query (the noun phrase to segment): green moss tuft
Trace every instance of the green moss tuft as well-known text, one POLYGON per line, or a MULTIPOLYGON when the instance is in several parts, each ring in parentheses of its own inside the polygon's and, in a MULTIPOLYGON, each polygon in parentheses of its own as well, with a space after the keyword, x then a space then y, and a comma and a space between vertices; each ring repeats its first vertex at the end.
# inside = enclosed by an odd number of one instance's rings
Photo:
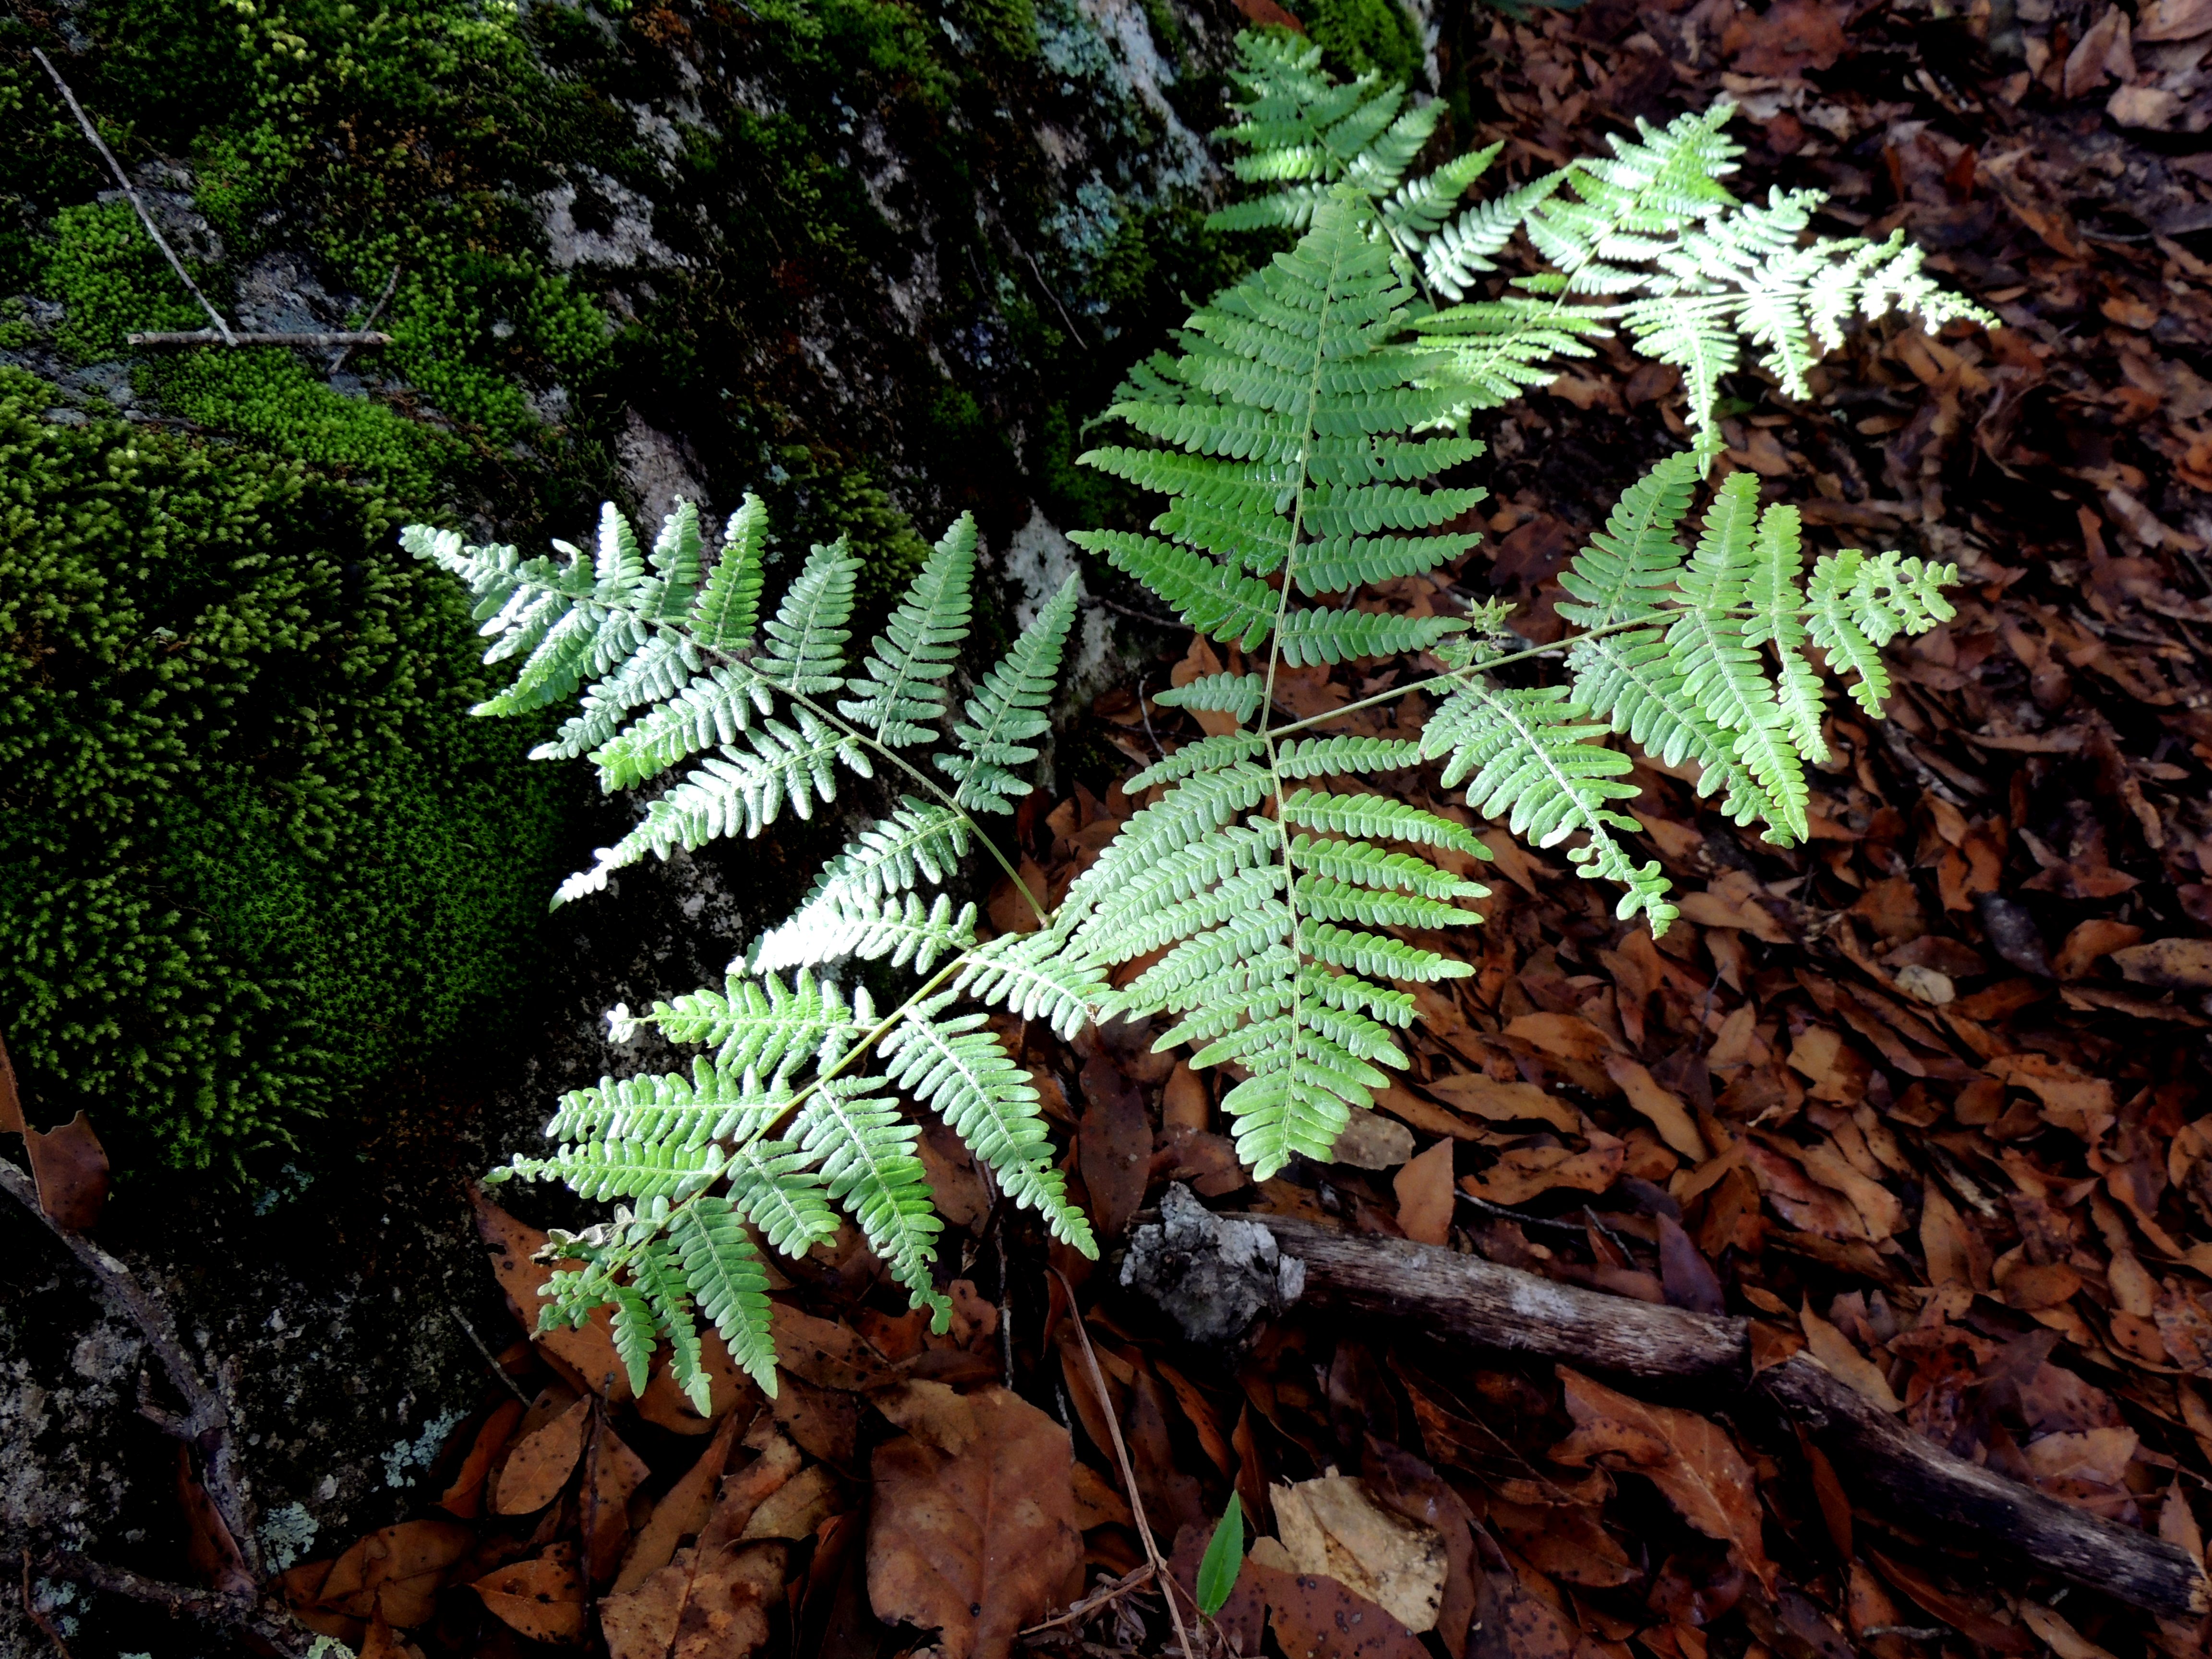
POLYGON ((319 479, 296 463, 208 447, 111 422, 58 428, 39 422, 51 390, 21 373, 0 370, 0 999, 17 1068, 48 1114, 89 1106, 115 1138, 150 1145, 176 1165, 206 1168, 279 1141, 381 1073, 490 1018, 519 980, 553 869, 556 780, 520 758, 528 736, 467 718, 490 681, 471 661, 466 617, 450 589, 397 553, 391 507, 370 490, 319 479))
POLYGON ((1313 40, 1322 46, 1334 67, 1350 76, 1379 70, 1384 79, 1414 85, 1422 80, 1425 55, 1416 26, 1396 0, 1315 0, 1310 8, 1300 6, 1313 40))

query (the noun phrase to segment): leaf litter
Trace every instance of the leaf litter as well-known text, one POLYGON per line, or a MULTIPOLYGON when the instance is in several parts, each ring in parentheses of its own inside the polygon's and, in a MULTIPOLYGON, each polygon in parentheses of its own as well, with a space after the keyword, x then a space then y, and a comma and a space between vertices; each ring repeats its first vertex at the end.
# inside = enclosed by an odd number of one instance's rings
MULTIPOLYGON (((1594 1, 1516 21, 1468 8, 1443 21, 1437 49, 1486 92, 1454 138, 1498 142, 1516 181, 1584 149, 1589 131, 1729 94, 1752 143, 1738 193, 1810 184, 1859 234, 1904 228, 2006 324, 1990 333, 1863 331, 1800 406, 1749 373, 1729 380, 1721 471, 1753 471, 1830 545, 1901 546, 1962 566, 1959 617, 1899 651, 1889 724, 1832 709, 1804 848, 1768 848, 1702 808, 1692 775, 1638 762, 1634 812, 1682 894, 1682 920, 1656 944, 1553 854, 1496 836, 1473 978, 1422 989, 1412 1066, 1325 1164, 1298 1164, 1255 1188, 1233 1161, 1210 1075, 1150 1051, 1151 1030, 1007 1028, 1066 1138, 1071 1179, 1110 1237, 1179 1181, 1219 1209, 1256 1209, 1443 1247, 1613 1295, 1752 1317, 1754 1367, 1805 1351, 1877 1407, 1957 1455, 2197 1553, 2212 1469, 2212 1110, 2201 1085, 2212 1017, 2212 691, 2203 674, 2212 540, 2212 170, 2180 140, 2212 126, 2212 13, 2198 0, 2041 0, 1945 16, 1896 6, 1594 1)), ((849 1232, 776 1282, 781 1389, 769 1403, 708 1342, 713 1409, 700 1415, 658 1367, 633 1400, 603 1322, 516 1343, 501 1360, 529 1405, 491 1387, 441 1462, 438 1506, 280 1581, 308 1624, 368 1651, 465 1655, 600 1644, 615 1656, 1172 1652, 1173 1605, 1202 1651, 1316 1659, 1707 1659, 1711 1654, 2200 1653, 2208 1634, 1953 1548, 1940 1524, 1854 1509, 1850 1473, 1796 1428, 1715 1401, 1634 1397, 1576 1371, 1459 1351, 1424 1334, 1294 1310, 1237 1343, 1194 1351, 1099 1271, 1024 1231, 950 1146, 928 1143, 959 1319, 931 1334, 849 1232), (1215 1614, 1198 1617, 1199 1562, 1233 1491, 1250 1525, 1250 1553, 1215 1614)), ((1418 613, 1497 592, 1532 641, 1557 636, 1558 571, 1681 410, 1678 376, 1606 347, 1489 431, 1487 540, 1456 569, 1387 586, 1393 605, 1418 613)), ((1071 792, 1017 818, 1024 880, 1056 895, 1138 806, 1115 781, 1217 723, 1145 702, 1141 687, 1107 692, 1078 738, 1071 792)), ((540 1233, 483 1200, 478 1223, 523 1329, 533 1328, 540 1233)), ((1284 706, 1301 717, 1388 688, 1391 665, 1283 676, 1284 706)), ((1239 667, 1203 641, 1176 642, 1146 684, 1239 667)), ((1424 714, 1413 700, 1350 716, 1343 730, 1407 736, 1424 714)), ((994 927, 1031 925, 1009 884, 986 908, 994 927)), ((1466 820, 1417 773, 1406 797, 1466 820)))

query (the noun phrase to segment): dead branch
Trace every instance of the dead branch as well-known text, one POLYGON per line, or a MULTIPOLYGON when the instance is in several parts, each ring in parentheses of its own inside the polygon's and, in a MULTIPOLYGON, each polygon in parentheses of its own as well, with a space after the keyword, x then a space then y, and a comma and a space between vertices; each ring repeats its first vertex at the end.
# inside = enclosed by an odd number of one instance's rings
POLYGON ((0 1159, 0 1186, 46 1225, 97 1281, 109 1303, 137 1328, 186 1407, 182 1414, 163 1410, 146 1399, 141 1409, 158 1427, 197 1449, 203 1462, 207 1494, 256 1577, 260 1573, 250 1498, 236 1461, 236 1436, 223 1392, 204 1377, 185 1347, 168 1310, 146 1290, 127 1267, 88 1238, 59 1224, 41 1207, 33 1182, 12 1164, 0 1159))
POLYGON ((40 48, 33 47, 32 54, 53 82, 85 134, 107 165, 126 199, 184 285, 210 317, 224 344, 239 343, 226 320, 202 292, 175 252, 165 239, 112 150, 103 140, 63 76, 40 48))
POLYGON ((270 345, 316 349, 387 346, 392 343, 390 334, 376 331, 295 332, 226 332, 221 335, 211 330, 177 331, 144 331, 126 333, 125 343, 133 347, 181 347, 214 345, 235 348, 270 345))
POLYGON ((1304 1262, 1304 1297, 1358 1311, 1417 1322, 1482 1346, 1635 1377, 1719 1385, 1762 1395, 1784 1413, 1826 1440, 1838 1471, 1895 1513, 1929 1531, 1953 1530, 2163 1617, 2195 1619, 2212 1608, 2212 1586, 2189 1553, 2154 1535, 2102 1519, 1948 1453, 1801 1353, 1753 1376, 1747 1320, 1668 1309, 1564 1284, 1433 1246, 1346 1234, 1291 1218, 1255 1214, 1241 1218, 1265 1224, 1285 1255, 1304 1262))
POLYGON ((72 1553, 57 1553, 40 1559, 37 1568, 43 1577, 68 1579, 94 1589, 161 1607, 173 1617, 188 1617, 207 1624, 247 1632, 290 1659, 296 1659, 312 1650, 314 1635, 300 1625, 281 1602, 253 1594, 225 1592, 175 1585, 72 1553))

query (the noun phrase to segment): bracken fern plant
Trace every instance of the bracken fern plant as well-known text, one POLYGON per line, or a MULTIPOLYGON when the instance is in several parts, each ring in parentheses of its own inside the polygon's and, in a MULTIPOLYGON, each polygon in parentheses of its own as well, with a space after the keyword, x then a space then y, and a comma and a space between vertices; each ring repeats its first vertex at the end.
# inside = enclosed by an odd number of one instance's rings
MULTIPOLYGON (((1698 775, 1729 817, 1787 846, 1808 831, 1804 764, 1825 759, 1821 694, 1831 672, 1876 717, 1888 690, 1881 648, 1948 617, 1951 567, 1847 550, 1807 562, 1795 507, 1760 504, 1756 476, 1734 471, 1711 488, 1692 546, 1682 540, 1718 448, 1711 440, 1663 460, 1626 491, 1563 577, 1567 638, 1528 647, 1493 602, 1455 617, 1397 615, 1361 590, 1460 558, 1479 538, 1453 528, 1485 493, 1445 479, 1481 455, 1467 422, 1612 322, 1662 357, 1683 327, 1762 343, 1778 376, 1790 328, 1836 323, 1838 310, 1759 309, 1806 270, 1850 270, 1852 305, 1906 291, 1910 252, 1797 243, 1718 191, 1718 117, 1692 118, 1452 221, 1474 162, 1406 181, 1433 117, 1365 81, 1332 88, 1305 49, 1247 40, 1246 174, 1289 185, 1230 212, 1234 223, 1294 229, 1297 243, 1192 315, 1174 350, 1139 364, 1108 414, 1128 435, 1082 458, 1165 501, 1148 527, 1075 535, 1238 662, 1156 700, 1229 717, 1232 729, 1181 744, 1125 785, 1145 805, 1049 911, 986 827, 1025 793, 1079 591, 1071 578, 955 708, 977 548, 972 520, 951 528, 857 665, 847 660, 856 564, 840 544, 817 548, 764 617, 764 511, 749 497, 710 560, 693 508, 679 504, 649 550, 609 507, 594 550, 536 559, 416 526, 406 543, 470 585, 494 659, 520 659, 515 683, 480 713, 581 705, 539 755, 588 757, 610 791, 667 783, 633 831, 559 889, 556 904, 600 891, 615 871, 831 802, 840 772, 897 779, 899 799, 828 861, 798 911, 740 952, 722 983, 614 1020, 702 1050, 690 1071, 608 1079, 564 1096, 547 1132, 556 1148, 503 1171, 620 1202, 612 1222, 558 1244, 582 1269, 553 1275, 546 1319, 575 1321, 611 1303, 617 1346, 640 1387, 658 1342, 703 1410, 701 1316, 767 1389, 775 1388, 763 1249, 793 1255, 830 1237, 848 1214, 916 1304, 948 1313, 933 1274, 939 1219, 914 1145, 932 1111, 1057 1239, 1089 1254, 1097 1244, 1056 1164, 1035 1088, 986 1022, 1004 1009, 1072 1037, 1093 1020, 1166 1018, 1159 1042, 1237 1079, 1222 1099, 1244 1160, 1263 1179, 1297 1156, 1322 1159, 1403 1056, 1415 985, 1472 971, 1418 940, 1476 921, 1485 888, 1443 867, 1489 852, 1463 823, 1372 791, 1374 775, 1431 766, 1479 812, 1621 890, 1617 913, 1662 931, 1674 915, 1658 865, 1632 854, 1628 744, 1698 775), (1425 670, 1410 683, 1321 715, 1281 718, 1278 675, 1316 665, 1410 656, 1425 670), (1037 914, 1035 930, 990 937, 941 890, 978 853, 997 860, 1037 914), (1557 269, 1502 300, 1434 304, 1519 228, 1557 269), (1382 738, 1327 729, 1375 702, 1433 699, 1416 736, 1382 738), (849 965, 888 958, 914 988, 879 1011, 849 965), (1686 295, 1743 277, 1703 311, 1686 295)), ((1922 283, 1906 296, 1929 319, 1963 309, 1922 283)))

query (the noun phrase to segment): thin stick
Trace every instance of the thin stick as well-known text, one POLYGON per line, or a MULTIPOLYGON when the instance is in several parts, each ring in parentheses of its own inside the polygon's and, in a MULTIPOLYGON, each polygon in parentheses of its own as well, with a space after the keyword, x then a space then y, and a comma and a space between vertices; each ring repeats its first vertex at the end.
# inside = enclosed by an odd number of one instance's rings
POLYGON ((313 1634, 303 1628, 281 1602, 253 1596, 172 1584, 77 1555, 57 1553, 43 1559, 39 1565, 43 1576, 66 1578, 93 1589, 161 1607, 173 1617, 182 1615, 253 1633, 281 1655, 303 1656, 317 1644, 313 1634))
POLYGON ((465 1333, 491 1369, 517 1401, 527 1407, 531 1401, 475 1328, 456 1309, 448 1306, 447 1312, 465 1333))
POLYGON ((88 1238, 60 1224, 40 1206, 33 1182, 12 1164, 0 1159, 0 1187, 42 1222, 95 1279, 109 1302, 137 1328, 187 1408, 181 1416, 155 1408, 147 1413, 160 1427, 199 1449, 204 1457, 207 1492, 222 1523, 228 1528, 251 1572, 258 1577, 260 1571, 251 1504, 237 1467, 232 1418, 224 1399, 203 1376, 186 1352, 168 1310, 151 1296, 124 1264, 88 1238))
POLYGON ((29 1553, 27 1549, 21 1551, 21 1598, 25 1614, 47 1638, 63 1659, 71 1659, 71 1656, 60 1632, 49 1617, 36 1606, 33 1594, 29 1553))
POLYGON ((292 332, 226 332, 221 336, 210 330, 173 331, 137 331, 125 334, 126 343, 134 347, 154 348, 219 345, 232 348, 271 345, 320 349, 387 346, 392 343, 391 335, 377 331, 292 332))
POLYGON ((1072 1285, 1055 1267, 1049 1269, 1068 1296, 1070 1313, 1086 1362, 1089 1376, 1106 1424, 1130 1500, 1133 1518, 1165 1601, 1184 1659, 1199 1659, 1182 1622, 1176 1600, 1174 1583, 1151 1529, 1124 1441, 1072 1285))
MULTIPOLYGON (((400 263, 396 262, 378 301, 362 319, 362 330, 369 330, 395 293, 401 270, 400 263)), ((327 374, 335 374, 343 366, 351 349, 349 343, 338 350, 328 367, 327 374)), ((390 343, 387 335, 379 343, 390 343)))
POLYGON ((1020 1631, 1019 1635, 1025 1638, 1065 1625, 1082 1622, 1116 1600, 1152 1581, 1156 1570, 1149 1559, 1118 1579, 1104 1584, 1054 1618, 1020 1631))
POLYGON ((63 76, 40 48, 33 47, 32 53, 58 88, 85 134, 100 155, 146 229, 190 293, 207 313, 226 346, 238 343, 228 324, 200 289, 179 257, 161 232, 111 149, 103 140, 63 76))

